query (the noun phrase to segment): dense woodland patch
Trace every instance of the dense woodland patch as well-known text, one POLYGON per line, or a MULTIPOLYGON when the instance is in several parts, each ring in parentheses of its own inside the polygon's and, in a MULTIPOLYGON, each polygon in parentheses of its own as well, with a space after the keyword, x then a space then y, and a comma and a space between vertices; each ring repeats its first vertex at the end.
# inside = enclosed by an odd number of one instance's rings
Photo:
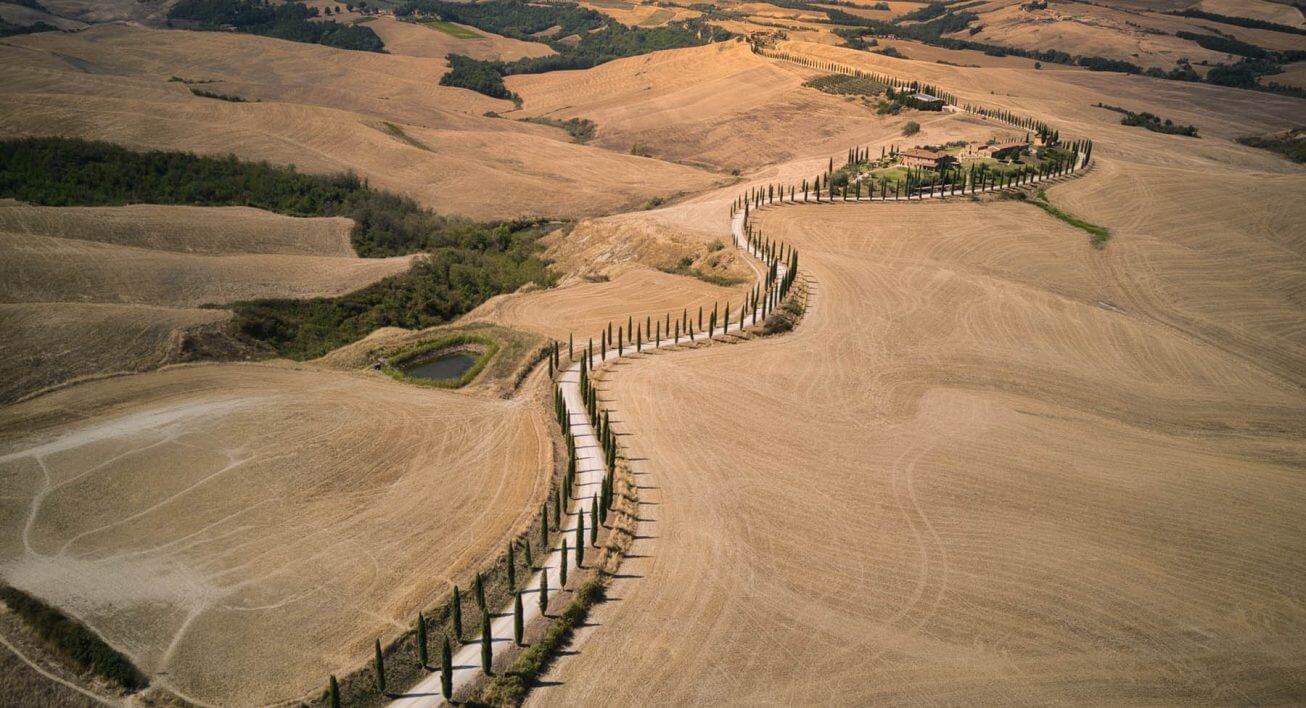
POLYGON ((306 175, 290 167, 165 151, 136 152, 112 144, 62 138, 29 138, 0 141, 0 196, 51 206, 102 206, 138 203, 178 205, 248 206, 295 216, 346 216, 355 221, 351 237, 355 250, 362 257, 382 257, 426 252, 409 271, 343 296, 305 300, 260 300, 233 304, 240 332, 273 346, 280 354, 294 358, 313 358, 385 326, 416 328, 444 323, 470 310, 493 295, 512 291, 527 283, 551 284, 553 276, 538 254, 537 238, 547 227, 538 222, 485 223, 434 213, 407 197, 372 189, 354 174, 306 175))
POLYGON ((180 0, 168 13, 169 24, 178 21, 194 24, 200 30, 223 30, 229 28, 242 32, 299 42, 320 44, 337 48, 377 52, 384 50, 384 44, 372 29, 362 25, 340 23, 333 20, 318 20, 319 10, 297 2, 274 4, 252 0, 180 0))
POLYGON ((438 15, 443 20, 469 25, 488 32, 527 41, 543 42, 556 51, 554 55, 521 59, 512 62, 472 60, 458 55, 450 55, 451 69, 441 80, 442 84, 468 88, 498 98, 512 98, 502 82, 502 76, 588 68, 620 58, 663 50, 697 46, 731 37, 731 33, 698 20, 690 20, 652 28, 628 27, 598 12, 569 3, 529 4, 520 0, 492 0, 474 3, 448 2, 441 0, 416 0, 396 10, 397 17, 438 15))

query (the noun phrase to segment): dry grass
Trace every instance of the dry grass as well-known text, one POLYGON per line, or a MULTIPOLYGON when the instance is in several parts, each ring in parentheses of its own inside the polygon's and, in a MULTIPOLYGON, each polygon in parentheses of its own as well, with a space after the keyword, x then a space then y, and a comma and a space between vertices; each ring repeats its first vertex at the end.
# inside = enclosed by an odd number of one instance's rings
POLYGON ((194 701, 251 704, 290 699, 320 688, 328 673, 342 674, 362 663, 375 637, 385 642, 410 628, 413 612, 437 600, 528 523, 548 484, 538 472, 552 456, 543 406, 530 396, 507 400, 413 387, 379 375, 300 370, 267 365, 211 365, 182 368, 77 386, 0 410, 0 467, 8 481, 1 564, 7 582, 44 597, 88 624, 153 676, 153 680, 194 701))

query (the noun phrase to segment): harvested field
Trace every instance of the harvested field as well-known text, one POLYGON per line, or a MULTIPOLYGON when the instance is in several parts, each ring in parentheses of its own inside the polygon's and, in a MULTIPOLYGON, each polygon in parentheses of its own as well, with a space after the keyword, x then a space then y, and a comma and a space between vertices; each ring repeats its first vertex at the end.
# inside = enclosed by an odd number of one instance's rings
MULTIPOLYGON (((1093 249, 1082 233, 1015 201, 789 207, 761 211, 754 225, 798 247, 814 284, 811 309, 796 332, 780 338, 646 358, 616 369, 605 391, 641 485, 642 519, 638 537, 607 602, 530 698, 532 705, 740 703, 1017 703, 1021 704, 1290 703, 1305 697, 1306 625, 1301 579, 1306 576, 1306 483, 1306 334, 1300 312, 1306 287, 1303 171, 1228 141, 1246 121, 1285 127, 1295 104, 1198 87, 1154 92, 1157 82, 1085 74, 971 70, 1007 104, 1097 139, 1094 170, 1048 192, 1052 202, 1113 231, 1106 249, 1093 249), (1203 125, 1202 145, 1180 152, 1166 136, 1114 126, 1077 108, 1089 93, 1142 101, 1203 125)), ((960 70, 924 65, 944 86, 964 91, 960 70)))
POLYGON ((9 135, 64 135, 117 142, 131 148, 178 149, 296 165, 305 172, 330 173, 352 170, 379 188, 406 194, 435 209, 480 218, 593 215, 636 205, 647 199, 649 183, 668 193, 700 190, 718 183, 720 177, 695 169, 574 144, 549 127, 483 116, 485 112, 510 110, 513 104, 465 90, 438 86, 445 60, 341 50, 233 33, 157 31, 118 26, 98 26, 76 34, 44 34, 8 39, 0 49, 0 132, 9 135), (193 96, 184 83, 168 80, 174 76, 191 81, 216 81, 204 88, 260 102, 232 103, 193 96))
POLYGON ((864 107, 800 86, 806 80, 821 73, 752 54, 744 43, 722 43, 619 60, 585 71, 508 77, 507 87, 523 96, 525 113, 556 118, 587 117, 600 127, 592 143, 620 151, 636 143, 647 146, 653 157, 705 164, 721 169, 738 168, 750 169, 815 153, 842 153, 850 144, 867 142, 895 133, 908 118, 886 122, 864 107))
POLYGON ((387 51, 397 54, 443 60, 450 53, 461 54, 475 59, 513 61, 521 58, 552 55, 554 51, 543 43, 522 41, 451 23, 446 24, 474 33, 475 37, 465 37, 421 24, 398 21, 390 17, 379 17, 367 25, 385 42, 387 51))
POLYGON ((414 256, 372 259, 265 254, 237 255, 195 255, 28 234, 0 233, 0 303, 86 302, 164 305, 191 307, 262 298, 296 298, 339 295, 407 270, 414 256))
POLYGON ((1294 27, 1306 26, 1306 18, 1298 7, 1288 3, 1273 2, 1265 0, 1202 0, 1196 5, 1197 9, 1216 14, 1256 19, 1294 27))
POLYGON ((242 358, 267 355, 222 333, 231 313, 199 306, 265 297, 305 297, 341 294, 405 270, 415 256, 381 259, 357 259, 348 239, 352 221, 341 218, 294 218, 243 207, 126 206, 122 207, 34 207, 9 201, 0 206, 0 316, 6 336, 0 346, 4 361, 0 400, 12 400, 50 386, 100 374, 139 371, 198 358, 242 358))
POLYGON ((339 373, 263 365, 208 365, 182 368, 87 384, 0 409, 0 476, 7 480, 0 566, 5 581, 46 599, 86 622, 164 686, 195 702, 250 705, 293 699, 320 689, 328 673, 342 674, 362 664, 375 637, 387 641, 410 627, 415 612, 439 599, 525 524, 543 496, 551 449, 542 408, 530 397, 508 400, 407 386, 376 374, 339 373))
POLYGON ((153 370, 162 366, 206 356, 218 359, 262 358, 270 353, 239 345, 223 333, 232 315, 227 310, 87 303, 25 303, 0 305, 0 383, 0 402, 10 402, 56 385, 99 376, 153 370))
POLYGON ((156 205, 135 205, 108 207, 46 207, 30 205, 11 200, 0 200, 0 233, 62 239, 71 239, 147 249, 201 255, 266 254, 353 258, 355 254, 349 237, 354 222, 347 218, 293 218, 258 209, 242 207, 199 207, 156 205))
MULTIPOLYGON (((1290 357, 1299 375, 1306 355, 1294 307, 1275 297, 1306 285, 1303 272, 1267 267, 1277 283, 1267 296, 1243 286, 1240 301, 1223 306, 1255 321, 1263 341, 1292 348, 1257 361, 1254 343, 1236 347, 1227 312, 1206 303, 1178 312, 1170 304, 1210 283, 1233 288, 1237 276, 1208 266, 1230 262, 1158 238, 1130 248, 1119 235, 1104 258, 1069 227, 1034 217, 1020 204, 787 208, 760 220, 769 233, 797 244, 816 279, 815 306, 798 333, 786 339, 659 357, 619 369, 610 391, 642 483, 648 519, 613 592, 622 601, 601 606, 578 655, 566 657, 532 698, 534 704, 617 703, 936 702, 960 695, 983 702, 1272 702, 1306 691, 1294 667, 1306 659, 1298 581, 1306 571, 1306 526, 1292 510, 1306 502, 1299 472, 1306 459, 1303 382, 1283 378, 1281 357, 1290 357), (1176 327, 1196 311, 1211 319, 1200 327, 1176 327)), ((1237 241, 1268 256, 1279 249, 1260 228, 1237 241)))

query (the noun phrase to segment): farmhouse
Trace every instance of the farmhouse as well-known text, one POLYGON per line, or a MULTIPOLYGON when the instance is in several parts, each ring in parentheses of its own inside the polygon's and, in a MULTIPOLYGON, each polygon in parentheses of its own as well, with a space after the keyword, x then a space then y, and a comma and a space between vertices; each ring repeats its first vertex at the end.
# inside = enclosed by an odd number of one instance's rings
POLYGON ((900 162, 903 166, 936 169, 956 163, 956 158, 949 154, 916 148, 900 152, 900 162))
POLYGON ((940 106, 941 108, 944 103, 943 99, 924 92, 919 92, 911 95, 911 98, 923 104, 940 106))
POLYGON ((991 144, 971 146, 962 152, 962 156, 970 158, 986 158, 1003 159, 1017 156, 1029 146, 1023 141, 1009 141, 991 144))

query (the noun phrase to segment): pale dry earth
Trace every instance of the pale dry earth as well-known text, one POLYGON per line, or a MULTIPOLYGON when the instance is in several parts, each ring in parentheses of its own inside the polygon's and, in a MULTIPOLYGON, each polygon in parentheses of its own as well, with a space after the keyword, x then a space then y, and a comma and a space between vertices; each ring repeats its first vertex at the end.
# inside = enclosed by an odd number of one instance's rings
POLYGON ((80 385, 0 410, 0 473, 5 489, 0 565, 5 581, 46 599, 82 620, 167 688, 198 702, 252 705, 295 698, 320 687, 328 674, 353 670, 376 638, 388 641, 411 626, 413 612, 439 598, 524 526, 543 494, 551 451, 542 408, 531 396, 509 401, 409 386, 378 375, 299 370, 284 366, 230 364, 186 367, 80 385))

